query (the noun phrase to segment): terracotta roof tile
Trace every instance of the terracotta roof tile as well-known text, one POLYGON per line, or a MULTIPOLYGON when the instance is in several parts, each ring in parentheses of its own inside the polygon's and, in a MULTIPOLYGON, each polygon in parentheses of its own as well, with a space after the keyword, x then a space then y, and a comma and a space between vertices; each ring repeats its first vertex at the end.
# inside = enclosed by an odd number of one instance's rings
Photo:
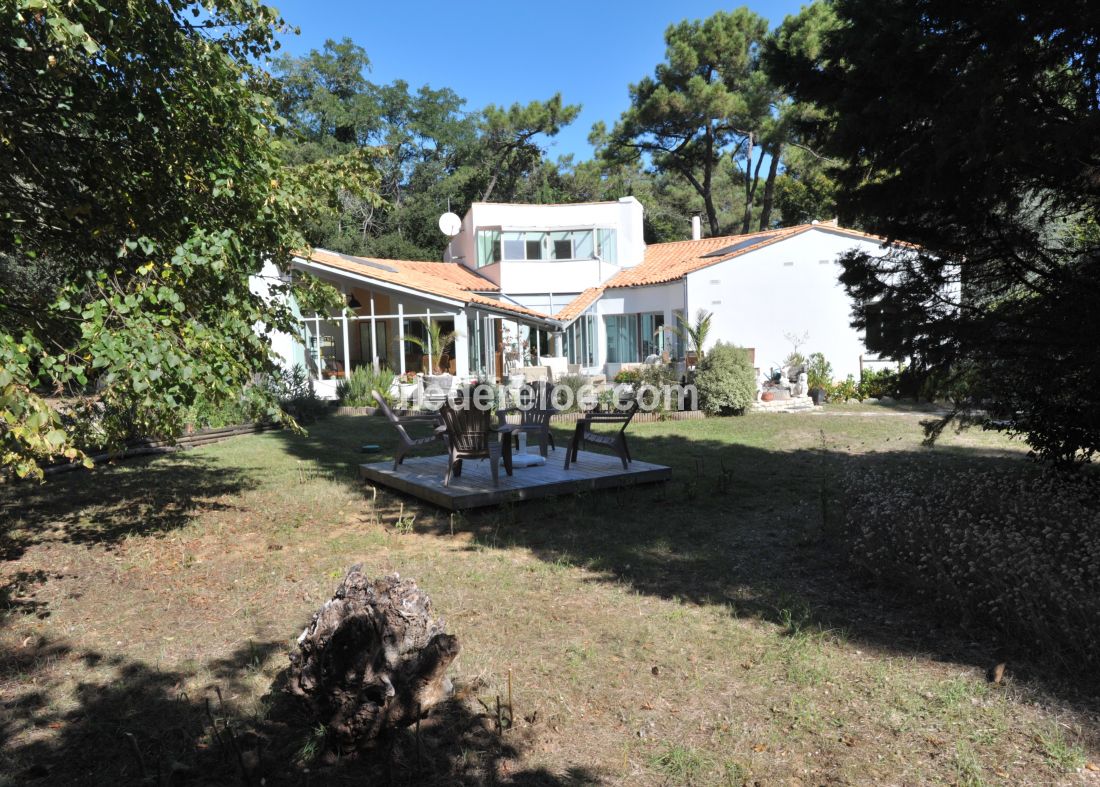
POLYGON ((557 320, 564 322, 569 322, 579 317, 590 306, 598 300, 605 290, 605 287, 594 287, 587 289, 581 293, 553 317, 557 320))
POLYGON ((487 279, 457 263, 452 263, 364 258, 341 254, 321 249, 315 249, 308 254, 302 253, 300 257, 329 268, 346 271, 377 280, 422 291, 426 293, 457 301, 485 306, 519 315, 548 319, 548 315, 511 303, 474 292, 473 289, 488 291, 499 289, 487 279))
POLYGON ((499 291, 498 285, 462 264, 447 262, 403 261, 398 261, 403 269, 415 271, 419 274, 443 278, 455 284, 461 289, 469 291, 486 292, 499 291))
MULTIPOLYGON (((635 267, 624 269, 605 284, 606 288, 641 286, 665 283, 679 279, 687 274, 736 257, 744 255, 811 230, 817 230, 859 239, 887 242, 884 238, 826 223, 818 223, 775 229, 741 235, 723 236, 694 240, 647 245, 643 262, 635 267), (739 247, 726 254, 713 254, 731 246, 739 247)), ((904 246, 909 245, 899 242, 894 245, 904 246)))
POLYGON ((788 238, 805 230, 809 225, 742 235, 722 236, 693 241, 684 241, 647 245, 644 259, 639 265, 623 270, 606 283, 608 287, 629 287, 664 283, 676 280, 692 272, 788 238), (758 240, 726 255, 709 257, 705 256, 727 247, 756 239, 758 240))
MULTIPOLYGON (((587 289, 552 317, 530 309, 480 293, 499 292, 499 287, 476 272, 458 263, 361 258, 318 249, 303 257, 326 266, 355 273, 454 300, 475 304, 530 317, 569 322, 581 315, 609 289, 660 284, 677 280, 692 272, 747 254, 811 230, 817 230, 859 239, 887 242, 885 238, 821 222, 740 235, 732 235, 648 245, 641 264, 620 271, 602 286, 587 289), (708 256, 729 247, 737 247, 728 252, 708 256)), ((910 245, 895 241, 898 246, 910 245)))

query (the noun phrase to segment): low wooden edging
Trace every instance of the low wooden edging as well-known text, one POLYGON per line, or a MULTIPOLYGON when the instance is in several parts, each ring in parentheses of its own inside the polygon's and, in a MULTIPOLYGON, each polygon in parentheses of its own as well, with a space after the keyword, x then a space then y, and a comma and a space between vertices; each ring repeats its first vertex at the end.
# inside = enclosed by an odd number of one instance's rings
MULTIPOLYGON (((688 411, 641 412, 635 414, 633 421, 637 423, 648 423, 666 421, 702 420, 706 417, 704 412, 700 410, 690 410, 688 411)), ((346 416, 375 415, 379 409, 375 407, 347 407, 341 406, 334 409, 334 415, 346 416)), ((578 412, 560 413, 551 416, 551 422, 557 424, 574 424, 582 414, 578 412)))
POLYGON ((354 407, 346 406, 337 406, 334 410, 334 415, 374 415, 378 410, 378 408, 373 406, 354 407))
MULTIPOLYGON (((651 423, 665 421, 703 420, 706 416, 703 410, 689 410, 687 411, 639 412, 634 415, 633 423, 651 423)), ((550 422, 560 424, 574 424, 583 414, 579 412, 559 413, 551 416, 550 422)))
MULTIPOLYGON (((163 440, 143 439, 131 441, 120 451, 114 453, 106 451, 89 455, 93 462, 98 463, 107 461, 174 452, 202 446, 222 441, 236 436, 261 433, 269 430, 281 428, 281 424, 271 423, 255 423, 203 429, 179 436, 174 442, 163 440)), ((75 462, 45 467, 43 473, 48 476, 83 468, 81 463, 75 462)))

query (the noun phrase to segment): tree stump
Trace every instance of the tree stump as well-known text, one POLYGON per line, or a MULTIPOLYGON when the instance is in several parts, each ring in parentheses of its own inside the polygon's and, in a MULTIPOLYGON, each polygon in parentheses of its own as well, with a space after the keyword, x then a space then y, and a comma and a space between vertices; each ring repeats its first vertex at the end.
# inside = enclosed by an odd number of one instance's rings
POLYGON ((306 700, 328 732, 330 743, 346 751, 368 746, 387 732, 412 724, 453 693, 453 685, 444 673, 461 650, 457 638, 444 632, 443 620, 432 620, 430 599, 411 579, 402 580, 397 573, 372 581, 362 572, 362 563, 351 567, 332 599, 326 602, 297 640, 299 651, 291 655, 288 690, 306 700))

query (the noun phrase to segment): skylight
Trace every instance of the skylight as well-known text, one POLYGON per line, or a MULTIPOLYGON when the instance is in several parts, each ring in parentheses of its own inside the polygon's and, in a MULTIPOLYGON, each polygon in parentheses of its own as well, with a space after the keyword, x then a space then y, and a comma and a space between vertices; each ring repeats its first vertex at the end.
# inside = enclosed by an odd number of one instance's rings
POLYGON ((770 240, 780 234, 778 231, 755 236, 738 242, 734 244, 703 255, 704 258, 709 258, 726 256, 733 253, 770 240))

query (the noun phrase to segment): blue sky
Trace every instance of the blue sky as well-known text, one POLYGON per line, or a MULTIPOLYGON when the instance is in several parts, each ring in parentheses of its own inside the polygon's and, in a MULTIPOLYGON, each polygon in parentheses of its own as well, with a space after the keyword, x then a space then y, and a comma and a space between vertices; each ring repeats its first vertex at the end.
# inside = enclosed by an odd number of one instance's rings
MULTIPOLYGON (((381 84, 404 78, 412 86, 450 87, 467 99, 469 109, 544 99, 560 91, 565 101, 584 105, 579 118, 549 144, 551 157, 573 152, 580 161, 592 154, 586 139, 592 124, 601 119, 611 126, 628 104, 628 85, 651 73, 664 56, 663 33, 668 26, 683 19, 704 18, 719 10, 732 10, 736 5, 703 0, 612 2, 608 0, 533 2, 380 2, 364 0, 269 0, 301 34, 282 37, 283 49, 297 55, 322 46, 325 40, 349 37, 367 51, 374 67, 368 78, 381 84)), ((748 6, 777 25, 788 14, 796 13, 804 2, 749 2, 748 6)))

